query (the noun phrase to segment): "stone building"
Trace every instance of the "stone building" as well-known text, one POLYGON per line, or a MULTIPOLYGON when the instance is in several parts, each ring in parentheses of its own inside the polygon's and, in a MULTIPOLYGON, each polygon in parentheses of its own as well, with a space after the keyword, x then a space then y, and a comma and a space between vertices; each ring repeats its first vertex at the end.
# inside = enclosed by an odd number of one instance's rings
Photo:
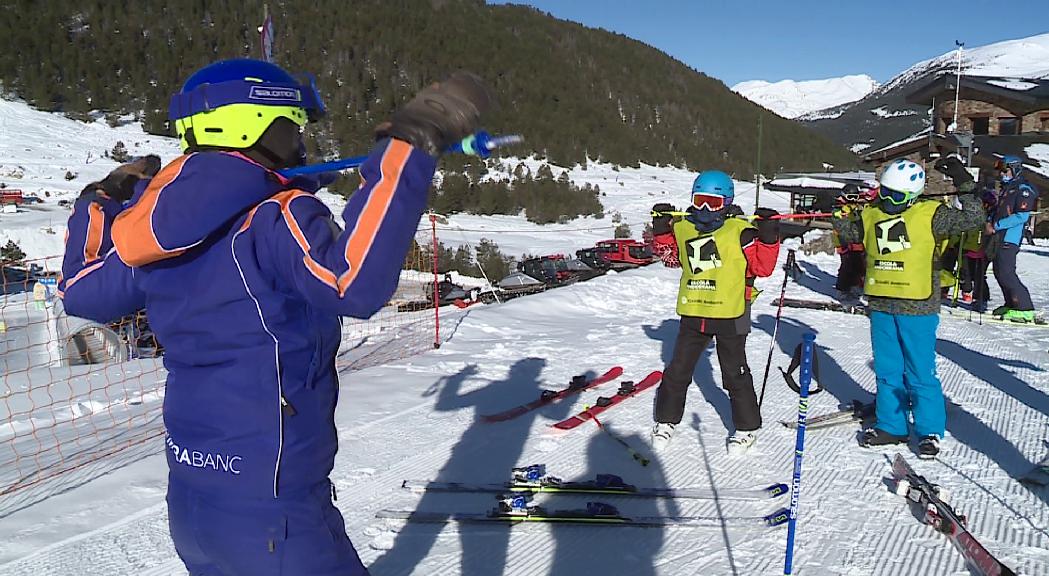
MULTIPOLYGON (((1049 197, 1049 80, 1036 79, 966 76, 960 77, 960 90, 957 75, 947 74, 929 80, 916 86, 906 97, 909 103, 929 105, 931 115, 929 128, 909 138, 866 153, 863 160, 876 171, 891 160, 903 157, 924 163, 928 174, 927 192, 932 193, 948 192, 952 187, 948 180, 933 169, 933 164, 942 155, 956 152, 968 160, 978 180, 993 180, 996 176, 994 165, 1003 155, 1012 154, 1024 159, 1028 180, 1041 191, 1040 205, 1045 206, 1049 197), (956 123, 955 118, 956 91, 958 100, 956 123)), ((1045 233, 1049 233, 1049 221, 1038 226, 1045 233)))

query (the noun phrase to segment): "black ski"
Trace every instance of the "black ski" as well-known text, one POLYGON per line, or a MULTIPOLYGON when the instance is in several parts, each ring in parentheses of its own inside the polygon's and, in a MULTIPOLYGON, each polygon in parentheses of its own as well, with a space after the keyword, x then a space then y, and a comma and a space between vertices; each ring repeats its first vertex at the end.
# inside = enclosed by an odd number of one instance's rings
POLYGON ((405 480, 402 484, 402 488, 415 492, 495 493, 519 492, 528 493, 610 495, 649 498, 714 499, 737 500, 766 500, 786 495, 789 491, 789 486, 780 483, 763 487, 714 489, 708 488, 655 488, 637 487, 623 482, 618 476, 601 474, 593 481, 570 481, 566 482, 550 477, 531 482, 517 480, 501 483, 485 483, 471 484, 467 483, 405 480))
POLYGON ((785 524, 790 513, 785 507, 763 516, 662 516, 634 517, 622 515, 613 505, 599 502, 588 502, 585 509, 549 510, 541 506, 530 505, 529 500, 523 495, 518 494, 502 499, 498 506, 486 513, 434 513, 405 510, 381 510, 375 514, 377 518, 400 520, 411 522, 444 524, 452 522, 467 523, 493 523, 514 525, 524 523, 593 524, 601 525, 647 527, 678 526, 686 527, 690 526, 719 527, 726 523, 763 525, 773 527, 785 524))

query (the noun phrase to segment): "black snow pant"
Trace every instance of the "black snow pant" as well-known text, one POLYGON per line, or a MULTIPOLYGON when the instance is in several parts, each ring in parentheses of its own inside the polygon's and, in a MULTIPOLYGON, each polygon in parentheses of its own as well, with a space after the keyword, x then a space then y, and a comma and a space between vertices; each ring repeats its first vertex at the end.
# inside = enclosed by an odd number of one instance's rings
POLYGON ((837 291, 845 292, 852 288, 863 288, 866 268, 866 260, 865 253, 861 251, 849 251, 840 253, 840 263, 835 287, 837 291))
POLYGON ((1016 270, 1016 258, 1020 249, 1018 245, 1006 242, 1002 244, 994 261, 994 275, 1005 297, 1005 305, 1014 310, 1023 311, 1030 311, 1034 309, 1028 290, 1021 281, 1016 270))
POLYGON ((761 428, 761 419, 751 373, 745 356, 746 334, 732 335, 721 334, 716 335, 701 333, 702 318, 682 317, 672 359, 666 368, 656 397, 655 421, 678 424, 682 421, 687 392, 693 380, 693 374, 699 358, 712 339, 716 339, 716 348, 722 374, 723 386, 728 392, 732 410, 733 423, 738 431, 753 431, 761 428))
POLYGON ((990 299, 989 287, 986 276, 988 262, 986 258, 972 258, 965 256, 965 265, 962 270, 960 282, 960 287, 963 292, 972 293, 974 302, 986 302, 990 299))

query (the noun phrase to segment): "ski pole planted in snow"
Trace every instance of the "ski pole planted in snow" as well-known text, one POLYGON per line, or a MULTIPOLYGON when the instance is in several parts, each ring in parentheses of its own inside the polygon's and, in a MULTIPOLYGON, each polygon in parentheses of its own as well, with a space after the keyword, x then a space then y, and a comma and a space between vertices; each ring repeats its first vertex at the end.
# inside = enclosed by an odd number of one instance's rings
MULTIPOLYGON (((484 131, 480 131, 447 148, 448 153, 461 153, 488 159, 493 149, 523 142, 523 137, 519 135, 513 135, 493 136, 484 131)), ((369 157, 365 155, 333 161, 291 168, 279 171, 281 175, 288 178, 301 175, 340 171, 346 169, 359 167, 369 157)))
POLYGON ((797 432, 790 506, 784 570, 785 575, 792 575, 794 546, 799 505, 799 495, 802 467, 802 462, 808 405, 809 388, 811 383, 815 335, 810 332, 803 336, 800 373, 800 383, 797 432))
POLYGON ((781 288, 781 293, 778 310, 775 318, 774 329, 771 338, 770 347, 761 387, 759 398, 759 411, 762 404, 770 369, 783 307, 783 303, 788 280, 791 270, 795 265, 795 250, 788 250, 786 261, 783 267, 784 271, 784 276, 781 288))

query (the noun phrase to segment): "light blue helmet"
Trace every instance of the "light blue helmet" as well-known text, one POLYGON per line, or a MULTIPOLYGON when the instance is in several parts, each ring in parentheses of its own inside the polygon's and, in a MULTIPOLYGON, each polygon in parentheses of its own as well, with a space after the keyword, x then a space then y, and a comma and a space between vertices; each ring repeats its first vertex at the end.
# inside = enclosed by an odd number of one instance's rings
POLYGON ((692 189, 692 194, 705 194, 718 195, 724 197, 728 200, 734 198, 734 184, 730 176, 724 172, 716 170, 708 170, 699 174, 694 181, 692 189))

